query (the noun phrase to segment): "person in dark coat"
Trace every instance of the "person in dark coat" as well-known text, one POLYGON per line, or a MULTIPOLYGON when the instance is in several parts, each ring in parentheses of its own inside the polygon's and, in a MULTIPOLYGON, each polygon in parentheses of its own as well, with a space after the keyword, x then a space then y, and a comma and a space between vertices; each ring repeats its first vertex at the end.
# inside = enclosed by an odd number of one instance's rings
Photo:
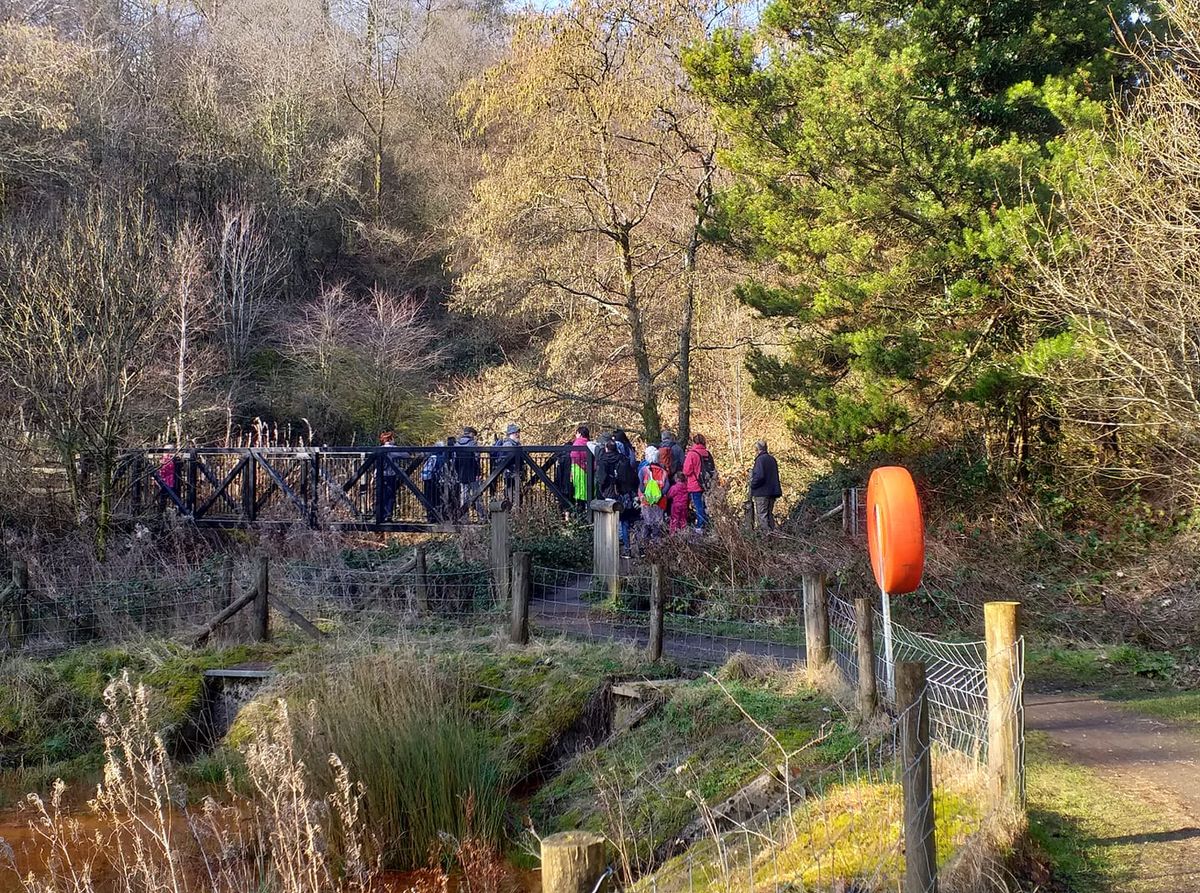
POLYGON ((473 449, 478 446, 478 434, 475 428, 466 426, 455 445, 467 449, 455 449, 453 457, 453 463, 460 490, 460 507, 463 514, 468 514, 473 507, 478 515, 479 513, 477 485, 480 479, 480 454, 473 449))
POLYGON ((400 476, 399 464, 402 457, 396 446, 393 432, 387 430, 380 435, 381 452, 378 459, 381 471, 380 504, 379 518, 386 523, 391 520, 394 510, 399 486, 400 476))
POLYGON ((753 504, 756 527, 760 530, 774 530, 776 525, 773 513, 776 501, 782 494, 778 465, 774 456, 769 453, 767 443, 761 440, 756 443, 756 455, 749 481, 750 494, 753 504))

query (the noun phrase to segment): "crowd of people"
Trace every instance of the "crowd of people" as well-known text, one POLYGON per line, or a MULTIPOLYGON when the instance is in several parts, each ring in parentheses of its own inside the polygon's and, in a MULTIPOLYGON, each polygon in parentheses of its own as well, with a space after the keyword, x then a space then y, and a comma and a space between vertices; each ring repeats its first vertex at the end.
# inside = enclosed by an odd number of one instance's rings
MULTIPOLYGON (((663 429, 657 441, 638 447, 623 428, 603 432, 594 437, 588 425, 580 425, 557 459, 554 470, 556 489, 571 496, 578 511, 584 511, 591 499, 611 499, 620 514, 621 545, 627 554, 665 535, 705 530, 710 524, 708 501, 710 492, 721 484, 721 477, 703 434, 694 434, 686 445, 679 443, 671 432, 663 429)), ((522 445, 520 425, 509 424, 487 449, 481 445, 478 430, 467 425, 459 435, 445 439, 444 448, 428 454, 419 470, 429 521, 455 520, 482 512, 483 489, 489 489, 492 496, 511 500, 527 476, 522 463, 505 456, 505 449, 522 445), (484 459, 490 457, 492 470, 503 464, 503 472, 485 473, 484 459)), ((762 530, 775 530, 774 506, 782 493, 777 462, 760 440, 748 481, 755 523, 762 530)), ((401 466, 409 451, 397 446, 390 431, 381 435, 381 445, 395 450, 382 465, 381 516, 390 519, 395 503, 401 466)))
MULTIPOLYGON (((621 544, 627 553, 665 535, 704 530, 710 526, 708 498, 722 480, 703 434, 694 434, 686 445, 678 443, 671 431, 662 430, 657 441, 638 447, 623 429, 602 432, 594 438, 588 425, 579 425, 573 437, 552 454, 551 462, 527 463, 516 447, 522 446, 520 426, 511 422, 490 446, 481 445, 479 431, 469 425, 430 449, 398 446, 392 431, 382 432, 377 470, 377 517, 384 522, 392 520, 403 481, 411 491, 418 477, 427 521, 433 524, 483 518, 486 498, 517 502, 522 486, 533 484, 535 476, 553 475, 554 490, 567 495, 581 514, 594 498, 612 500, 620 514, 621 544)), ((778 465, 764 441, 758 441, 748 480, 752 519, 761 531, 775 530, 774 507, 782 493, 778 465)), ((160 493, 160 512, 180 498, 179 456, 172 450, 165 453, 155 471, 160 493)))

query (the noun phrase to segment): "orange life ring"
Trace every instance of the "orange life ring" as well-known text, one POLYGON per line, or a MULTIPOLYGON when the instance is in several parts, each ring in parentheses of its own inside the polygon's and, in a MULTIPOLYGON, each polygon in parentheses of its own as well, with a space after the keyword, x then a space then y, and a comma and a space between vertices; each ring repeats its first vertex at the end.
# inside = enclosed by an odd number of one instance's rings
POLYGON ((920 586, 924 561, 924 530, 919 498, 911 475, 907 469, 897 466, 879 467, 872 472, 867 489, 867 520, 868 548, 875 579, 882 590, 890 594, 910 593, 920 586))

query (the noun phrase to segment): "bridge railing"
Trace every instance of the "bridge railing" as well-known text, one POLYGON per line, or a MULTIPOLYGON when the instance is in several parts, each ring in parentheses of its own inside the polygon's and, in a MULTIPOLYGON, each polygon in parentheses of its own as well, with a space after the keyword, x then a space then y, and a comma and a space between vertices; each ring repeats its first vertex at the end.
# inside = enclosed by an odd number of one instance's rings
POLYGON ((469 447, 465 446, 399 446, 368 448, 198 448, 186 450, 142 449, 124 453, 119 464, 114 515, 129 520, 153 520, 171 512, 202 527, 279 527, 300 525, 331 530, 422 531, 437 527, 486 523, 489 501, 506 500, 516 509, 539 507, 581 514, 594 494, 593 456, 587 449, 564 446, 469 447))

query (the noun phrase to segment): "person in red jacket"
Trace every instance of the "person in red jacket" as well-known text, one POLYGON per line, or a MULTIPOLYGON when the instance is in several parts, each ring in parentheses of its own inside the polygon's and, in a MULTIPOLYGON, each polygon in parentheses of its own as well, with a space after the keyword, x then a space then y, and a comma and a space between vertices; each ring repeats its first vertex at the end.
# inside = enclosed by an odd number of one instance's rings
POLYGON ((689 499, 685 475, 681 471, 675 473, 674 482, 667 493, 666 499, 669 503, 670 509, 670 532, 674 533, 685 530, 688 525, 688 511, 689 499))
POLYGON ((686 454, 682 471, 685 477, 687 488, 696 517, 696 527, 701 530, 708 526, 708 519, 705 494, 716 482, 717 475, 714 461, 706 446, 706 438, 698 433, 692 436, 692 443, 686 454))

